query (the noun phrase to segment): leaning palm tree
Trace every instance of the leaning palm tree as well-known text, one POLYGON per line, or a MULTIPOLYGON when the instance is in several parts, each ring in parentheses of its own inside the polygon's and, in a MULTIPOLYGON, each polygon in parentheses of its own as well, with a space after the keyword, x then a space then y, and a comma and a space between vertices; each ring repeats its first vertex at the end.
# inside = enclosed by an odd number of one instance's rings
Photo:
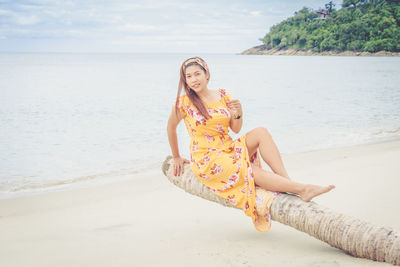
MULTIPOLYGON (((312 201, 306 203, 298 197, 290 194, 282 193, 274 199, 269 210, 272 219, 306 233, 336 248, 343 250, 356 257, 365 258, 377 261, 390 263, 396 265, 400 265, 400 233, 394 229, 387 227, 379 227, 352 217, 338 213, 325 207, 319 205, 312 201)), ((203 184, 199 181, 191 170, 189 164, 185 164, 183 176, 174 176, 172 167, 173 162, 171 156, 168 156, 162 166, 163 172, 172 183, 189 193, 226 206, 236 208, 227 200, 218 196, 212 192, 203 184)), ((257 206, 257 213, 262 216, 267 212, 266 201, 262 201, 262 205, 257 206)), ((267 191, 261 188, 256 188, 256 194, 259 198, 266 199, 262 196, 267 196, 267 191)))

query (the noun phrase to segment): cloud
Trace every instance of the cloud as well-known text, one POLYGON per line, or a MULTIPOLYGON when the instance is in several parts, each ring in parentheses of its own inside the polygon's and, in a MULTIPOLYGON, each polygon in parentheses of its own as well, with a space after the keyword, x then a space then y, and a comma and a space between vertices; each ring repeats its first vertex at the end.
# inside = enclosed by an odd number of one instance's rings
POLYGON ((259 16, 261 13, 261 11, 250 11, 249 13, 253 16, 259 16))
POLYGON ((199 43, 192 41, 175 41, 174 44, 180 47, 184 47, 197 45, 199 43))
POLYGON ((0 9, 0 16, 13 16, 14 14, 14 13, 8 10, 0 9))
POLYGON ((144 24, 124 24, 126 25, 118 26, 117 28, 119 31, 128 32, 134 31, 135 32, 137 31, 142 32, 160 30, 161 26, 157 26, 144 24))
POLYGON ((15 21, 17 25, 32 25, 37 23, 41 20, 36 16, 26 16, 16 15, 15 17, 15 21))

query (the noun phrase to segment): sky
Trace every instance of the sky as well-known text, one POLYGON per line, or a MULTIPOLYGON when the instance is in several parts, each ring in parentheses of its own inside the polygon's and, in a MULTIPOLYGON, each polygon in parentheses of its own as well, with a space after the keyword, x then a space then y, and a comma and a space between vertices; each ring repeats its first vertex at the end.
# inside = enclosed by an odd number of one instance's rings
MULTIPOLYGON (((263 44, 259 39, 265 36, 270 27, 293 15, 297 11, 305 6, 316 10, 324 7, 328 0, 305 0, 301 1, 291 0, 219 0, 170 0, 130 0, 116 0, 112 1, 98 0, 64 0, 0 0, 0 52, 75 52, 82 53, 95 52, 126 53, 239 53, 249 48, 263 44)), ((342 1, 334 1, 337 10, 342 1)))

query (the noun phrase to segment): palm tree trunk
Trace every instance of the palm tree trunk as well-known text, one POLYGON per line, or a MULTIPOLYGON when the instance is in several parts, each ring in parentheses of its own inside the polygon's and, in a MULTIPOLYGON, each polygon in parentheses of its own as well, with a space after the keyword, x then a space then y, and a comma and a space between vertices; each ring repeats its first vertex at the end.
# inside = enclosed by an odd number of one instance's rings
MULTIPOLYGON (((365 258, 377 261, 390 263, 396 265, 400 265, 400 233, 394 229, 387 227, 380 227, 343 214, 338 213, 325 207, 323 207, 312 201, 308 202, 304 202, 298 197, 290 194, 282 193, 275 198, 270 208, 271 219, 284 224, 306 233, 336 248, 343 250, 356 257, 365 258)), ((226 206, 237 208, 228 201, 216 195, 197 179, 191 170, 189 164, 185 164, 183 176, 173 176, 172 157, 168 156, 162 166, 163 172, 172 183, 189 193, 226 206)), ((262 198, 266 191, 261 188, 256 188, 256 195, 262 198)), ((261 216, 266 209, 262 206, 257 206, 257 211, 261 216)))

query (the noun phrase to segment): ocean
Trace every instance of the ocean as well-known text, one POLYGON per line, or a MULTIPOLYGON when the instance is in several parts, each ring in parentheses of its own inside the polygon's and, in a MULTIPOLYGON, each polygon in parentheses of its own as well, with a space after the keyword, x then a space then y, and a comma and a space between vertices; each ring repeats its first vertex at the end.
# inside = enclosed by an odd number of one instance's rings
MULTIPOLYGON (((282 154, 288 154, 386 141, 400 138, 400 57, 269 56, 227 54, 91 54, 57 53, 2 53, 0 57, 0 199, 63 189, 67 187, 110 182, 123 179, 133 179, 144 174, 158 174, 162 178, 161 165, 167 155, 171 154, 166 129, 167 121, 176 97, 180 66, 183 60, 192 56, 200 56, 207 62, 211 73, 209 89, 224 88, 241 101, 243 112, 243 127, 239 134, 230 133, 235 139, 256 127, 263 126, 269 130, 282 154)), ((178 139, 181 155, 189 159, 189 138, 182 120, 178 128, 178 139)))

